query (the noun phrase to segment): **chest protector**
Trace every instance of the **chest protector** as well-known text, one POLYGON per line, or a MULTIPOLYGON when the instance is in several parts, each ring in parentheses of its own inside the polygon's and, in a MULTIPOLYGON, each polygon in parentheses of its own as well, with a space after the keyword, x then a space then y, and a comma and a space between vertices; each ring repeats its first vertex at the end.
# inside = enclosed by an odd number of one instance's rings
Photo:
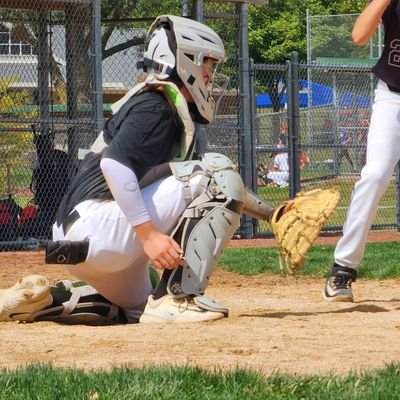
MULTIPOLYGON (((188 107, 187 101, 174 83, 167 81, 157 80, 154 75, 149 75, 144 82, 137 85, 130 90, 118 101, 111 106, 113 114, 116 114, 131 97, 143 91, 144 87, 155 86, 162 86, 165 90, 165 92, 174 105, 180 120, 183 126, 181 135, 180 152, 180 157, 173 161, 179 161, 192 159, 194 144, 194 126, 188 107)), ((95 153, 100 153, 107 145, 104 139, 103 132, 101 132, 89 150, 95 153)))
MULTIPOLYGON (((128 100, 137 94, 143 91, 144 87, 155 86, 162 86, 169 99, 174 105, 182 125, 180 149, 180 156, 171 161, 178 161, 189 160, 193 158, 193 153, 195 145, 194 125, 189 111, 187 102, 177 86, 173 83, 168 81, 158 80, 153 74, 147 76, 146 80, 131 89, 119 100, 111 106, 113 114, 116 114, 128 100)), ((146 173, 139 183, 140 187, 144 188, 156 180, 171 174, 169 162, 167 162, 154 167, 146 173)), ((80 150, 79 158, 83 159, 87 152, 99 153, 108 146, 104 139, 104 135, 101 131, 89 150, 80 150)))

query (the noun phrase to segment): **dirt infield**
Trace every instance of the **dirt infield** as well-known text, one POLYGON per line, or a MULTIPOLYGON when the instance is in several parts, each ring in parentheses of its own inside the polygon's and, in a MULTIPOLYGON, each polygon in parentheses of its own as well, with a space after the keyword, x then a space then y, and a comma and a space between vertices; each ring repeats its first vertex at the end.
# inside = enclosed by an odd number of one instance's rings
MULTIPOLYGON (((324 282, 320 279, 270 276, 266 274, 250 277, 244 277, 217 269, 207 293, 231 309, 229 318, 212 323, 176 326, 146 325, 142 324, 101 327, 67 326, 45 322, 29 324, 0 323, 0 367, 13 369, 31 363, 52 363, 56 366, 89 369, 109 369, 114 366, 185 365, 198 366, 212 370, 216 368, 225 370, 238 367, 256 370, 267 375, 277 371, 298 375, 324 373, 346 374, 350 371, 359 371, 382 366, 393 361, 400 361, 400 281, 386 280, 381 282, 360 280, 354 285, 356 303, 344 304, 332 304, 322 301, 321 290, 324 282)), ((0 270, 1 288, 11 285, 22 276, 35 273, 42 273, 52 282, 62 278, 71 278, 60 267, 43 265, 43 254, 39 252, 0 253, 0 270)), ((231 241, 231 246, 246 246, 275 245, 272 240, 231 241)), ((392 231, 380 234, 371 234, 368 241, 389 240, 399 240, 400 234, 392 231)), ((317 243, 335 243, 338 238, 320 238, 317 243)))

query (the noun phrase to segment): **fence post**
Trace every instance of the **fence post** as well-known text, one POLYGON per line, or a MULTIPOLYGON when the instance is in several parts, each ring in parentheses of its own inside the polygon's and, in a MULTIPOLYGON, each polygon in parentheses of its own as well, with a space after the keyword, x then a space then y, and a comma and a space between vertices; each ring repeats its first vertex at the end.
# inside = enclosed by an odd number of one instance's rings
POLYGON ((189 12, 189 1, 187 0, 182 0, 182 16, 185 17, 189 17, 190 13, 189 12))
MULTIPOLYGON (((252 151, 251 128, 251 110, 250 87, 249 60, 248 35, 248 3, 240 3, 239 50, 239 73, 240 110, 239 116, 240 120, 240 146, 239 163, 240 171, 244 184, 248 188, 252 188, 252 151)), ((242 234, 245 239, 253 236, 253 225, 252 218, 243 214, 242 221, 242 234)))
POLYGON ((300 156, 299 147, 299 84, 298 61, 298 52, 292 52, 290 61, 288 61, 288 98, 287 96, 288 106, 287 110, 288 116, 288 141, 289 163, 289 195, 292 199, 300 190, 300 167, 299 154, 300 156))
POLYGON ((103 106, 102 83, 102 61, 101 38, 101 4, 100 0, 93 0, 92 34, 93 42, 93 50, 92 54, 94 59, 93 62, 93 93, 95 125, 96 136, 103 128, 103 106))
POLYGON ((255 192, 257 190, 256 173, 257 160, 256 143, 255 135, 256 129, 256 108, 255 85, 255 71, 254 60, 250 58, 249 63, 249 86, 250 104, 251 114, 250 121, 251 127, 250 131, 251 151, 251 172, 252 176, 251 183, 251 190, 255 192))
MULTIPOLYGON (((250 88, 251 117, 251 154, 252 181, 251 189, 255 194, 257 190, 257 164, 256 137, 255 137, 257 130, 256 113, 255 74, 255 69, 254 60, 250 58, 249 76, 250 88)), ((257 231, 258 231, 259 221, 253 218, 252 220, 253 226, 253 235, 256 235, 257 231)))
POLYGON ((37 70, 38 78, 38 98, 40 117, 40 133, 45 135, 49 134, 50 106, 49 108, 51 102, 49 88, 50 82, 49 71, 51 71, 50 64, 50 59, 48 43, 49 39, 49 25, 47 19, 47 10, 43 8, 38 9, 37 26, 37 55, 38 65, 37 70))
MULTIPOLYGON (((197 154, 204 154, 207 150, 206 128, 205 125, 195 123, 196 141, 196 150, 197 154)), ((203 23, 204 21, 204 7, 203 0, 193 0, 193 18, 197 21, 203 23)))

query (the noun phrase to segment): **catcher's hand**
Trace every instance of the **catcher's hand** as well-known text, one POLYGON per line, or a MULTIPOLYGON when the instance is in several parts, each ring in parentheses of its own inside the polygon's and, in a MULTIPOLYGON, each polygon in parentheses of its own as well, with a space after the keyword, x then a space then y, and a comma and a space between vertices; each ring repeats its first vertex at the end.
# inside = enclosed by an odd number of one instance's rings
POLYGON ((307 252, 315 240, 319 235, 324 224, 336 208, 340 199, 340 193, 338 188, 330 189, 317 189, 306 192, 299 192, 294 199, 283 203, 275 209, 270 223, 278 244, 280 268, 284 270, 284 263, 288 272, 292 273, 303 265, 307 252))

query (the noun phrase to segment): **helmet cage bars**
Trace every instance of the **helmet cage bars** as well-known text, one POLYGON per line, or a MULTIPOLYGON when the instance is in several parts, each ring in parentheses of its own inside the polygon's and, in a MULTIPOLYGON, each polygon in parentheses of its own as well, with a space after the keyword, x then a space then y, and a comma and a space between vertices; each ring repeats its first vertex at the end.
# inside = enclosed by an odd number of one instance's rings
POLYGON ((220 102, 228 86, 230 78, 226 75, 218 72, 217 71, 219 67, 220 63, 215 63, 214 70, 212 80, 207 87, 207 95, 212 97, 212 101, 214 101, 215 105, 214 116, 216 115, 219 107, 220 102))
POLYGON ((214 69, 210 83, 206 84, 203 79, 203 64, 205 59, 211 59, 215 61, 215 66, 225 61, 225 50, 221 39, 211 28, 196 21, 181 17, 169 15, 158 16, 151 26, 147 36, 144 57, 137 65, 146 72, 154 74, 160 80, 171 78, 182 82, 192 96, 198 115, 197 122, 209 123, 213 121, 216 107, 216 101, 213 96, 217 94, 220 99, 227 84, 227 77, 217 73, 214 69))

